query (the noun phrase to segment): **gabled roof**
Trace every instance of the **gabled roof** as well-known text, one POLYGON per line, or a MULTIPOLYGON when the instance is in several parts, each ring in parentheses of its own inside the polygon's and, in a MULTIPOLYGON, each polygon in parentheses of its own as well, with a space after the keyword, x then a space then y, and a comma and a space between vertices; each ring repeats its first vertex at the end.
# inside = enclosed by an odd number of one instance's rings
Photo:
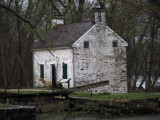
POLYGON ((114 35, 118 38, 123 42, 122 45, 123 46, 127 47, 128 45, 128 43, 115 32, 108 26, 105 27, 109 30, 109 31, 113 33, 113 35, 114 35))
MULTIPOLYGON (((77 23, 64 25, 58 25, 51 30, 47 36, 43 41, 45 44, 46 45, 50 48, 59 47, 65 47, 70 46, 77 40, 93 26, 91 22, 85 22, 81 23, 77 23)), ((46 48, 39 39, 38 41, 34 43, 33 48, 34 49, 44 49, 46 48)))

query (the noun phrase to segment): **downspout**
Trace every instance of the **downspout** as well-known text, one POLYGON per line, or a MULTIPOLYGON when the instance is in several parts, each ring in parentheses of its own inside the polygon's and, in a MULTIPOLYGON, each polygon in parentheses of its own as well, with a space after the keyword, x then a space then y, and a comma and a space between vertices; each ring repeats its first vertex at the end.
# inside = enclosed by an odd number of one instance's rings
POLYGON ((32 63, 33 67, 32 65, 33 73, 33 79, 32 77, 33 81, 32 80, 33 83, 33 88, 35 88, 35 84, 34 73, 35 75, 34 71, 35 73, 34 66, 34 51, 32 49, 32 63))
POLYGON ((72 47, 73 55, 73 60, 72 58, 73 62, 72 60, 73 64, 73 87, 75 87, 75 67, 74 54, 74 47, 72 47))

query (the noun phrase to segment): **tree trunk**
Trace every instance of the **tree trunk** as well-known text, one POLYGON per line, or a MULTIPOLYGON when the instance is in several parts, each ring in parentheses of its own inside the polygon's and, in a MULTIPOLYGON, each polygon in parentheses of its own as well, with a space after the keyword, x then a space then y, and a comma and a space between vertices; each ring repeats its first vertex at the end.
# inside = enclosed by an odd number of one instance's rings
MULTIPOLYGON (((17 25, 18 39, 18 43, 19 47, 18 45, 19 50, 18 51, 18 55, 20 58, 21 60, 22 58, 22 41, 21 30, 21 26, 20 28, 21 24, 20 18, 17 17, 17 25)), ((20 60, 18 58, 19 62, 19 64, 20 70, 19 68, 20 72, 19 70, 20 73, 19 76, 20 74, 19 83, 22 87, 24 83, 23 76, 23 68, 22 68, 20 60)), ((17 0, 15 1, 16 9, 16 13, 19 14, 20 13, 19 6, 19 0, 17 0)))
POLYGON ((83 20, 83 16, 84 6, 85 0, 79 0, 79 2, 78 11, 76 17, 77 15, 76 22, 82 22, 83 20))

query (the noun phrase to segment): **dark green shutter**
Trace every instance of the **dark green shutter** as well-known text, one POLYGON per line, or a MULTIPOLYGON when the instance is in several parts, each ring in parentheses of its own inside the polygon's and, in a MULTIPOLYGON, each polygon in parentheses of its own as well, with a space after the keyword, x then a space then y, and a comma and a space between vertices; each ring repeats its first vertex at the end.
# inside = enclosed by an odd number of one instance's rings
POLYGON ((67 64, 63 64, 63 79, 67 79, 67 64))
POLYGON ((40 78, 44 78, 44 65, 40 65, 40 78))

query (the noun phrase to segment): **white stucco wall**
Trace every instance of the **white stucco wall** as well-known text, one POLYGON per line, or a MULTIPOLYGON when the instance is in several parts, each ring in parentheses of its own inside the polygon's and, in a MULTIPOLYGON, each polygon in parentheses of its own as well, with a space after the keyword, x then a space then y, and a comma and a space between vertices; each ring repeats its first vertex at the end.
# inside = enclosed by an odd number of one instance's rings
MULTIPOLYGON (((59 49, 51 50, 54 56, 53 56, 46 50, 33 50, 33 55, 34 61, 33 65, 34 69, 34 83, 35 87, 51 86, 52 84, 52 64, 54 64, 56 69, 56 82, 60 81, 61 80, 63 75, 62 66, 63 62, 67 64, 68 79, 69 78, 71 78, 70 87, 73 87, 73 58, 72 49, 64 48, 63 49, 59 49), (44 79, 46 84, 43 84, 41 80, 40 79, 40 64, 44 64, 44 79)), ((64 87, 67 87, 67 84, 63 84, 64 87)))

